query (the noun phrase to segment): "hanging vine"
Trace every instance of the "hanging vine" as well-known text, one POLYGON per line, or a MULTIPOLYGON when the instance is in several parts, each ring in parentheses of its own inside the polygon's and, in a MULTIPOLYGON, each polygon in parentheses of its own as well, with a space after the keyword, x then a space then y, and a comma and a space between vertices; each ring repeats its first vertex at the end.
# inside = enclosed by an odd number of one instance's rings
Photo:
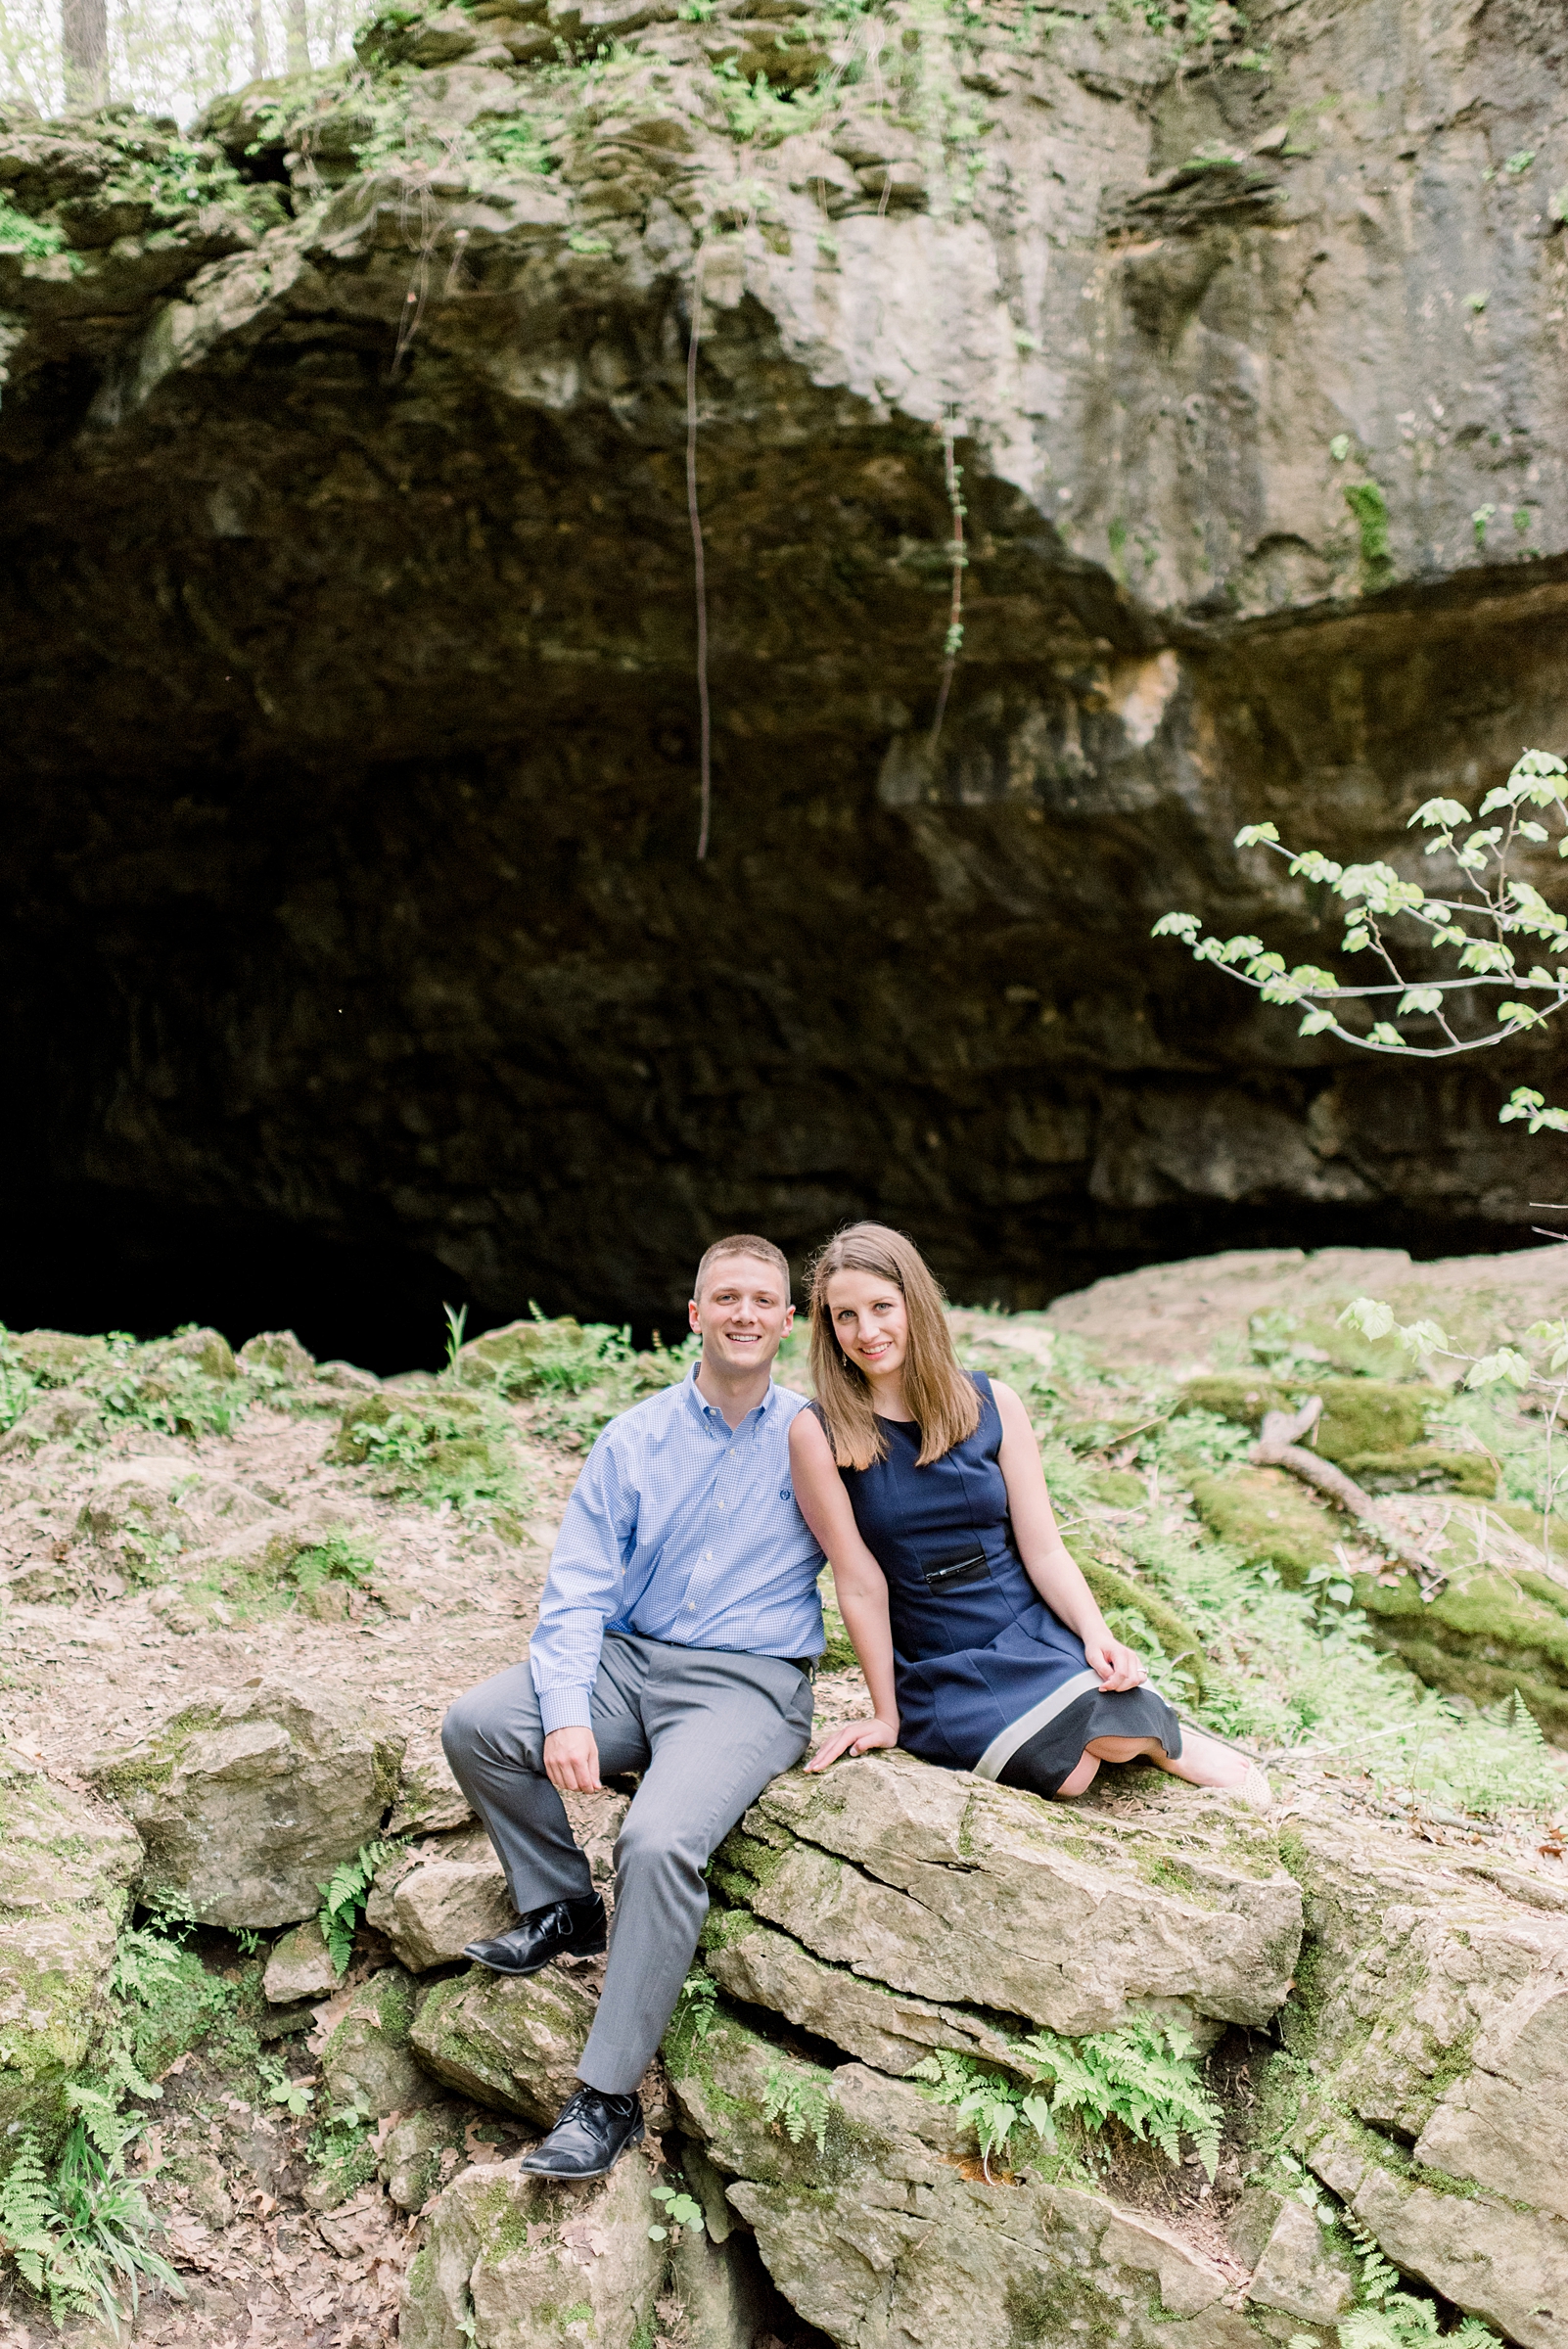
POLYGON ((940 429, 943 437, 945 480, 951 521, 950 559, 950 603, 938 700, 927 750, 934 755, 943 725, 963 635, 963 575, 968 566, 964 528, 967 510, 962 500, 962 470, 954 457, 959 419, 954 415, 945 419, 940 429))
POLYGON ((696 667, 700 721, 700 822, 696 854, 698 862, 706 860, 711 827, 711 710, 708 669, 708 614, 705 552, 697 475, 697 366, 701 336, 703 249, 698 246, 694 266, 686 375, 686 479, 688 513, 693 546, 693 574, 697 638, 696 667))

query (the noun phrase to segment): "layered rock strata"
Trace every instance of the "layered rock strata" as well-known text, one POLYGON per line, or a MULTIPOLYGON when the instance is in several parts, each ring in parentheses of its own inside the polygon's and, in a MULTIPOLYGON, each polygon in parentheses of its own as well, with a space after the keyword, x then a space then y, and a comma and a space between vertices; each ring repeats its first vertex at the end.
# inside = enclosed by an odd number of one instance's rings
POLYGON ((1280 1236, 1523 1236, 1532 1220, 1528 1140, 1494 1124, 1501 1088, 1551 1070, 1545 1044, 1434 1071, 1355 1066, 1146 935, 1172 902, 1322 959, 1321 908, 1231 834, 1263 816, 1344 856, 1407 852, 1405 817, 1435 791, 1472 801, 1529 740, 1561 747, 1564 564, 1562 28, 1547 0, 1268 4, 1188 40, 1090 7, 851 12, 496 3, 377 19, 351 71, 224 101, 187 162, 152 124, 12 121, 0 139, 7 609, 0 698, 18 762, 5 872, 22 913, 6 948, 12 1192, 131 1227, 175 1202, 182 1247, 233 1231, 391 1251, 435 1298, 455 1274, 491 1313, 545 1301, 665 1318, 675 1266, 736 1221, 798 1242, 867 1207, 917 1230, 957 1291, 1037 1303, 1114 1257, 1280 1236), (698 443, 715 717, 712 854, 699 866, 685 378, 699 274, 698 443), (952 571, 943 436, 954 437, 967 511, 962 651, 934 742, 952 571))

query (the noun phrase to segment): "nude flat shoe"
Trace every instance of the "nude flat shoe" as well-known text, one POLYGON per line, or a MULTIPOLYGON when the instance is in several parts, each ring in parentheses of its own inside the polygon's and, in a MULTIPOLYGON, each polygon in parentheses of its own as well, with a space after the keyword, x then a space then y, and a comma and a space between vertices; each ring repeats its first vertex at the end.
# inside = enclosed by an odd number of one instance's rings
POLYGON ((1242 1802, 1255 1811, 1266 1812, 1272 1806, 1273 1798, 1270 1781, 1262 1768, 1254 1763, 1249 1769, 1237 1791, 1242 1802))

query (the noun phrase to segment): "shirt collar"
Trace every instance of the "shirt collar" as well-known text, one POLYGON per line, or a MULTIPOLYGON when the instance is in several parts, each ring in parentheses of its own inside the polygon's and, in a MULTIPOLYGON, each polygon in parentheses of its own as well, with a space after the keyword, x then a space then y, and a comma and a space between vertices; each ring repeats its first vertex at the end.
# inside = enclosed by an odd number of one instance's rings
MULTIPOLYGON (((691 1365, 685 1382, 689 1405, 701 1423, 711 1427, 715 1422, 727 1430, 727 1424, 717 1406, 708 1402, 697 1385, 697 1376, 700 1365, 700 1359, 691 1365)), ((752 1417, 765 1418, 775 1405, 779 1390, 771 1377, 762 1403, 753 1408, 739 1424, 743 1428, 752 1417)))

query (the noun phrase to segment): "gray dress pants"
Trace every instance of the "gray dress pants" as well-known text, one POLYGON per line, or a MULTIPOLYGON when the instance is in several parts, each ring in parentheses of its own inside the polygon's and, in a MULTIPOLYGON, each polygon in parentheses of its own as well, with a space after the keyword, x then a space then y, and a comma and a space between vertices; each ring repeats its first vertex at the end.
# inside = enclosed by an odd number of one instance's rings
MULTIPOLYGON (((616 1846, 616 1902, 603 1994, 576 2076, 604 2094, 634 2091, 664 2035, 694 1955, 709 1902, 703 1871, 714 1849, 771 1779, 797 1762, 810 1734, 813 1693, 808 1676, 787 1659, 666 1644, 634 1635, 606 1633, 591 1707, 602 1774, 643 1773, 616 1846)), ((543 1729, 530 1667, 526 1662, 494 1676, 453 1703, 442 1724, 442 1744, 453 1774, 489 1833, 520 1914, 561 1900, 586 1900, 593 1890, 589 1868, 571 1832, 563 1803, 543 1772, 543 1729)))

